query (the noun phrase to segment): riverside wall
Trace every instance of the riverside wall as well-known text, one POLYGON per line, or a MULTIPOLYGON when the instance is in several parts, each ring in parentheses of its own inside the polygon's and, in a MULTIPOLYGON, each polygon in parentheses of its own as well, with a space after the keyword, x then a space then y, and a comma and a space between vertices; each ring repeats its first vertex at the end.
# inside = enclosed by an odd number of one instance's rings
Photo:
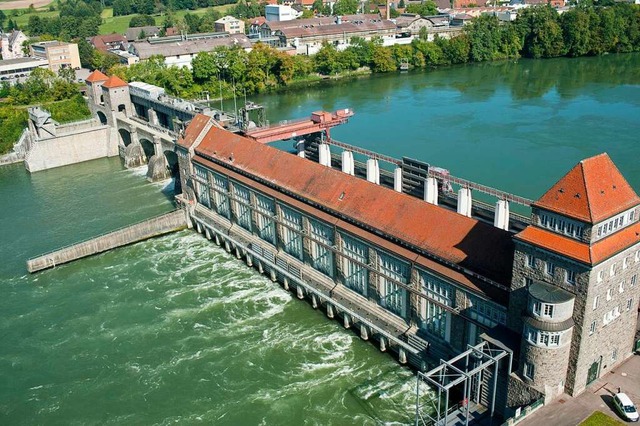
POLYGON ((100 236, 27 260, 27 268, 30 273, 39 271, 116 248, 186 228, 187 223, 185 214, 183 210, 176 210, 100 236))
POLYGON ((47 139, 39 139, 33 142, 30 149, 25 158, 25 166, 29 172, 34 172, 74 164, 95 159, 119 155, 118 146, 118 135, 116 130, 104 125, 98 126, 86 126, 63 128, 58 128, 58 135, 47 139))

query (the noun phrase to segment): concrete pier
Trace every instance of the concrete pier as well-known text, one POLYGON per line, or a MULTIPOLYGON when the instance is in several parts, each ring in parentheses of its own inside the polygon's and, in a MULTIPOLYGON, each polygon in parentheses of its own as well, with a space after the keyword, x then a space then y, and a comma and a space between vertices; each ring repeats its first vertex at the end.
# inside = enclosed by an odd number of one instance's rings
POLYGON ((331 154, 329 145, 324 143, 319 145, 319 163, 324 166, 331 167, 331 154))
POLYGON ((402 192, 402 168, 398 167, 394 169, 394 190, 397 192, 402 192))
POLYGON ((498 200, 496 204, 495 214, 494 221, 494 226, 504 230, 509 230, 509 220, 510 216, 509 211, 509 205, 508 201, 502 200, 498 200))
POLYGON ((436 178, 430 177, 425 180, 424 200, 429 203, 436 205, 438 205, 438 186, 436 178))
POLYGON ((367 181, 380 185, 380 177, 379 164, 376 159, 371 158, 368 159, 366 164, 367 176, 367 181))
POLYGON ((27 260, 27 269, 31 273, 46 269, 116 248, 186 228, 187 224, 184 211, 176 210, 120 229, 43 255, 27 260))
POLYGON ((351 151, 343 151, 341 155, 342 165, 342 170, 343 172, 348 174, 353 175, 355 174, 355 166, 353 154, 351 151))
POLYGON ((457 212, 467 217, 471 217, 472 209, 472 201, 471 190, 468 188, 461 188, 458 192, 457 212))

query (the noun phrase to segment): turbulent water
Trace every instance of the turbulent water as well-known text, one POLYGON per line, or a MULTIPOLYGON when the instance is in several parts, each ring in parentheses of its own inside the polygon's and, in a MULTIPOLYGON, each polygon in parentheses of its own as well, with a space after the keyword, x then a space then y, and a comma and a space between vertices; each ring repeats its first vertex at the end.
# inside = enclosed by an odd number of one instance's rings
MULTIPOLYGON (((129 246, 34 275, 26 274, 26 258, 172 209, 171 182, 146 183, 143 169, 123 170, 119 159, 107 159, 28 175, 19 164, 0 169, 0 425, 63 424, 149 424, 296 425, 412 424, 415 376, 386 355, 312 308, 194 232, 187 231, 129 246)), ((450 168, 454 174, 536 198, 583 157, 607 150, 634 187, 639 190, 640 56, 612 56, 604 58, 508 63, 357 80, 262 99, 272 120, 304 116, 314 109, 356 108, 356 115, 347 126, 333 131, 337 138, 399 157, 405 155, 450 168)))

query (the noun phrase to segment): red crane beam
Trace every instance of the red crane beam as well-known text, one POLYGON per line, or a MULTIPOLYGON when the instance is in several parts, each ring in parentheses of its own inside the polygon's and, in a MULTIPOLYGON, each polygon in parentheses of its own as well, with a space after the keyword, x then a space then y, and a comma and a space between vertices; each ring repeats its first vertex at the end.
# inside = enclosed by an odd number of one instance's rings
POLYGON ((280 140, 284 140, 299 136, 315 133, 326 130, 329 135, 329 129, 338 125, 346 123, 353 114, 352 109, 342 109, 332 113, 323 111, 313 112, 309 118, 281 124, 260 128, 248 130, 244 135, 264 144, 280 140))

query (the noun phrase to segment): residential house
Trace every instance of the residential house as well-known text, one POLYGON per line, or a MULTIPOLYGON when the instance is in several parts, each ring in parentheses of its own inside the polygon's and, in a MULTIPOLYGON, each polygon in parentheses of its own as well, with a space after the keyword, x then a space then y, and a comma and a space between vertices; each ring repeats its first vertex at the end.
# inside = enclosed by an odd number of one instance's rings
POLYGON ((10 33, 5 33, 0 31, 0 39, 1 51, 2 59, 6 60, 10 59, 21 58, 25 56, 23 49, 23 43, 29 39, 22 31, 18 30, 14 30, 10 33))
POLYGON ((105 53, 115 49, 121 49, 122 47, 126 48, 127 44, 127 39, 123 35, 114 33, 107 35, 98 35, 90 38, 89 41, 92 46, 97 49, 105 53))
POLYGON ((228 15, 215 21, 215 32, 226 32, 230 34, 245 34, 245 25, 244 21, 228 15))

